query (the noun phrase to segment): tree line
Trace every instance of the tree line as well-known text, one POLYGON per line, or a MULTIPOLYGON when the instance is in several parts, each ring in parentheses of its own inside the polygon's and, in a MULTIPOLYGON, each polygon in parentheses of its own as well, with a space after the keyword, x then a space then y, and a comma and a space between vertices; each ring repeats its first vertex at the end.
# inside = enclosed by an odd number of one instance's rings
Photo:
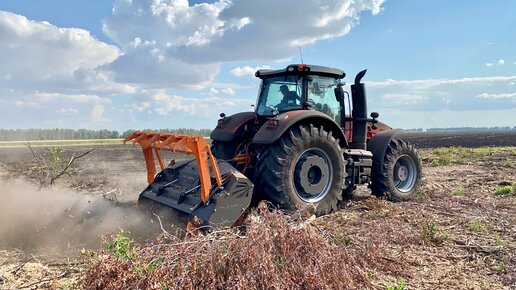
POLYGON ((460 127, 438 128, 430 128, 426 129, 420 128, 412 129, 408 129, 405 131, 418 132, 439 132, 460 131, 472 131, 476 132, 483 131, 516 131, 516 126, 513 127, 509 126, 495 126, 493 127, 460 127))
MULTIPOLYGON (((114 130, 110 130, 104 129, 100 130, 82 129, 59 129, 0 129, 0 141, 21 141, 44 140, 70 140, 93 139, 110 139, 125 138, 137 130, 132 129, 121 132, 114 130)), ((158 130, 144 129, 144 131, 155 131, 182 134, 196 135, 209 136, 211 129, 175 128, 177 129, 162 129, 158 130)))

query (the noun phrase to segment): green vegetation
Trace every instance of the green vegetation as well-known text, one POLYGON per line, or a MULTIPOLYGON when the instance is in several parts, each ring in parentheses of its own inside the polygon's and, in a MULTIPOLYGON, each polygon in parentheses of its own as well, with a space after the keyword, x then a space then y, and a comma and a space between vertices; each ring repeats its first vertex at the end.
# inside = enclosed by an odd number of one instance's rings
POLYGON ((464 164, 473 161, 477 158, 482 159, 483 157, 495 155, 499 154, 504 155, 506 154, 511 155, 516 155, 516 147, 484 147, 474 148, 452 147, 448 147, 444 148, 438 148, 432 151, 432 166, 444 166, 452 164, 464 164), (470 158, 473 156, 475 158, 470 158))
POLYGON ((346 246, 351 244, 352 240, 351 239, 348 235, 344 234, 336 234, 334 238, 330 240, 330 243, 338 245, 342 245, 346 246))
POLYGON ((386 290, 405 290, 409 288, 407 286, 404 279, 400 277, 395 285, 391 285, 386 287, 386 290))
POLYGON ((515 195, 516 193, 516 184, 512 184, 514 185, 498 186, 496 188, 495 195, 515 195))
POLYGON ((472 220, 467 224, 467 228, 472 231, 474 232, 481 233, 486 233, 488 232, 488 228, 487 225, 478 220, 472 220))
POLYGON ((465 192, 464 188, 459 188, 455 189, 452 193, 453 195, 458 196, 465 196, 465 192))
POLYGON ((447 235, 445 234, 440 230, 438 222, 436 221, 432 218, 424 218, 420 223, 420 237, 421 241, 425 244, 434 243, 438 244, 443 242, 447 237, 447 235))
MULTIPOLYGON (((109 130, 105 129, 101 130, 79 129, 59 129, 0 129, 0 141, 20 141, 43 140, 72 140, 95 139, 116 139, 125 138, 137 130, 127 130, 121 133, 115 130, 109 130)), ((148 131, 155 131, 172 133, 209 136, 211 129, 176 128, 177 129, 141 129, 148 131)))
POLYGON ((117 234, 114 238, 110 240, 103 236, 103 244, 105 248, 117 258, 117 260, 131 260, 134 258, 133 247, 133 241, 129 237, 130 233, 121 229, 120 233, 117 234))
POLYGON ((50 155, 50 160, 53 166, 58 166, 61 162, 61 157, 60 157, 62 150, 62 148, 56 146, 52 146, 46 148, 50 155))
POLYGON ((494 233, 493 239, 494 237, 494 242, 496 246, 501 246, 505 245, 505 239, 504 241, 500 235, 496 233, 495 235, 494 233))

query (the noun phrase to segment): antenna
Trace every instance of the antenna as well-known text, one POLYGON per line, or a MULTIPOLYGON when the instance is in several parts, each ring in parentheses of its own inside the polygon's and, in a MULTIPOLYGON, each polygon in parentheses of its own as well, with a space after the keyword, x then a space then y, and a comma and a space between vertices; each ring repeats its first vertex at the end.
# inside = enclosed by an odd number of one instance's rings
POLYGON ((302 50, 301 46, 299 46, 299 50, 301 59, 301 63, 304 64, 302 52, 302 50))

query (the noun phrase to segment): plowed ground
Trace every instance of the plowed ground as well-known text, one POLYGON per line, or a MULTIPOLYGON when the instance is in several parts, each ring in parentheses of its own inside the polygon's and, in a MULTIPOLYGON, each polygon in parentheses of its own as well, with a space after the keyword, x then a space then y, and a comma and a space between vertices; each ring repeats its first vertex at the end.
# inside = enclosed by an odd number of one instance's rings
MULTIPOLYGON (((394 276, 377 271, 363 270, 376 289, 384 289, 388 286, 399 284, 401 277, 411 289, 516 289, 516 193, 496 193, 503 186, 516 184, 516 135, 461 135, 455 138, 453 134, 412 134, 405 138, 419 146, 423 162, 424 177, 422 190, 413 201, 397 203, 370 197, 366 188, 361 188, 356 195, 345 200, 341 205, 341 210, 313 221, 313 226, 329 239, 337 238, 350 247, 363 247, 365 243, 374 240, 379 250, 385 252, 388 259, 402 267, 404 275, 394 276), (461 146, 470 148, 437 148, 443 146, 461 146), (487 145, 505 147, 473 148, 487 145)), ((11 196, 25 192, 38 195, 37 186, 38 180, 32 153, 26 148, 0 149, 0 198, 19 214, 0 215, 2 225, 10 225, 9 229, 0 230, 0 289, 22 288, 29 289, 49 288, 56 289, 79 287, 85 267, 80 256, 81 247, 95 248, 102 247, 98 234, 118 232, 118 228, 128 226, 139 241, 151 238, 161 229, 144 218, 135 223, 132 205, 146 184, 143 158, 139 150, 130 146, 111 145, 97 147, 94 151, 76 162, 70 175, 62 178, 50 189, 45 189, 51 197, 54 192, 75 196, 71 199, 56 199, 54 207, 36 198, 19 203, 11 196), (123 220, 99 230, 94 225, 104 223, 113 215, 123 220), (107 207, 124 208, 115 215, 102 213, 107 207), (92 200, 102 196, 111 201, 108 207, 92 200), (83 204, 72 202, 81 196, 88 196, 83 204), (44 223, 38 217, 57 216, 44 223), (42 247, 36 246, 39 239, 47 241, 42 247), (91 233, 79 239, 77 233, 91 233), (30 212, 23 212, 26 207, 31 208, 30 212), (44 235, 51 232, 51 238, 44 235)), ((83 152, 88 148, 75 147, 63 149, 62 158, 66 160, 73 154, 83 152)), ((44 148, 36 148, 35 153, 43 158, 49 154, 44 148)))

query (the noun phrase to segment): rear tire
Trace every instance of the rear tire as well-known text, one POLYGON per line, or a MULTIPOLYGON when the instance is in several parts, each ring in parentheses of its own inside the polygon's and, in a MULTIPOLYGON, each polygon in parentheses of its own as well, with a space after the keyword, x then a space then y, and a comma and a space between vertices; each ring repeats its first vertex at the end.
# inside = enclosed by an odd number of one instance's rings
POLYGON ((391 140, 385 152, 383 170, 382 174, 376 175, 372 177, 372 182, 370 187, 374 196, 387 196, 388 199, 394 201, 403 201, 408 200, 414 197, 421 186, 422 176, 422 164, 421 159, 415 148, 407 142, 402 140, 391 140))
POLYGON ((337 202, 342 200, 342 194, 345 184, 346 172, 344 166, 344 156, 338 140, 333 137, 331 132, 325 131, 323 127, 316 127, 311 124, 291 128, 283 134, 281 138, 273 144, 265 148, 261 151, 254 180, 256 184, 255 189, 260 191, 261 197, 280 207, 290 210, 301 209, 314 204, 316 215, 323 215, 337 209, 337 202))

